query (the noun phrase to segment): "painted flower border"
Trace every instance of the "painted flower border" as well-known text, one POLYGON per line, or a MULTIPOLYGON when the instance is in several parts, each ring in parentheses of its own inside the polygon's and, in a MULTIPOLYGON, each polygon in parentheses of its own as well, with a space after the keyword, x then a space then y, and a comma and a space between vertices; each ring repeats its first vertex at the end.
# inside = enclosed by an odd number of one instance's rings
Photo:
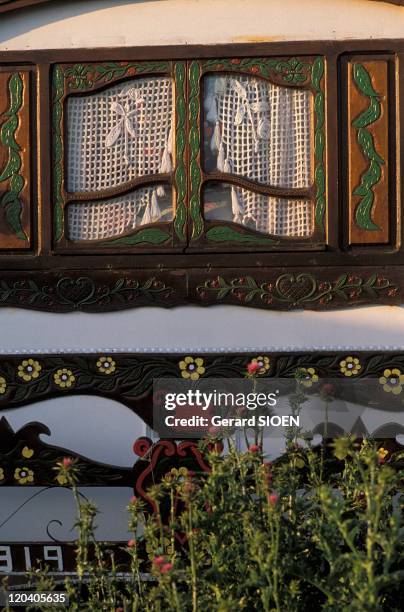
MULTIPOLYGON (((195 380, 203 377, 222 378, 242 378, 246 376, 248 364, 257 364, 257 376, 294 378, 297 372, 306 372, 315 383, 327 378, 370 378, 377 379, 382 387, 391 386, 391 377, 396 375, 399 384, 404 384, 404 352, 377 352, 345 351, 341 352, 299 352, 289 353, 271 352, 256 354, 247 353, 165 354, 143 354, 123 353, 47 355, 15 355, 0 357, 0 412, 55 396, 86 393, 104 397, 115 398, 137 412, 139 401, 152 391, 154 378, 181 378, 195 380)), ((391 389, 383 388, 388 394, 391 389)))

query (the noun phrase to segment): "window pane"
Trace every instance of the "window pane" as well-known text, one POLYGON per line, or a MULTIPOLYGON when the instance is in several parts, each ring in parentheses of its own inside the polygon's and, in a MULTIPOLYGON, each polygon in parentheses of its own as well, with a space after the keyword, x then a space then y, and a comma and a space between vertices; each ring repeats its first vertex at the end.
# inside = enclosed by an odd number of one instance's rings
POLYGON ((70 204, 67 208, 68 238, 75 241, 86 240, 99 240, 121 235, 143 225, 154 222, 171 221, 173 216, 172 199, 172 191, 170 186, 157 185, 159 186, 149 186, 116 198, 94 202, 77 202, 70 204))
POLYGON ((312 235, 314 228, 314 214, 312 201, 272 197, 255 193, 249 190, 225 184, 211 184, 204 191, 204 213, 207 220, 218 220, 233 221, 255 230, 265 233, 285 237, 307 238, 312 235))
POLYGON ((313 99, 312 93, 307 90, 281 87, 255 77, 239 75, 235 76, 215 76, 207 76, 204 81, 204 136, 205 170, 228 172, 268 185, 287 188, 308 188, 312 183, 312 145, 313 115, 312 111, 313 99))
POLYGON ((90 95, 69 97, 67 101, 67 190, 71 192, 82 191, 97 191, 121 185, 134 178, 172 171, 172 143, 173 137, 172 80, 168 78, 154 77, 146 79, 132 80, 90 95))

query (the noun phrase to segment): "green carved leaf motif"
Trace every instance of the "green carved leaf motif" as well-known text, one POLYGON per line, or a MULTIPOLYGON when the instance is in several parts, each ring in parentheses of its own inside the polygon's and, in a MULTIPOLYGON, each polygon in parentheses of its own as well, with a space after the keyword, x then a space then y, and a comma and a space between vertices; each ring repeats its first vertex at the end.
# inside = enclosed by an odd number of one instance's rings
POLYGON ((324 157, 325 141, 325 132, 324 128, 325 122, 325 108, 324 95, 321 84, 324 74, 324 61, 323 57, 317 57, 313 63, 311 76, 313 88, 315 89, 314 108, 316 120, 315 129, 315 147, 314 151, 315 157, 315 173, 316 193, 315 216, 315 221, 318 228, 324 229, 324 218, 326 207, 326 187, 324 157))
POLYGON ((377 97, 380 95, 374 90, 371 78, 367 70, 363 65, 358 63, 353 63, 353 76, 355 83, 363 94, 369 97, 377 97))
POLYGON ((9 180, 9 188, 3 195, 0 200, 0 206, 4 209, 6 222, 19 240, 28 241, 21 222, 22 204, 20 196, 25 184, 24 178, 19 174, 22 164, 20 154, 21 149, 16 140, 16 134, 19 124, 19 119, 18 114, 21 109, 23 102, 23 81, 20 74, 16 73, 10 77, 8 84, 9 100, 9 106, 6 115, 7 119, 3 124, 0 133, 0 140, 2 145, 8 149, 8 158, 5 166, 0 175, 0 183, 9 180))
POLYGON ((208 230, 206 234, 207 238, 212 241, 217 242, 227 242, 250 243, 267 243, 276 244, 276 241, 266 236, 262 236, 262 237, 254 235, 243 234, 229 227, 225 226, 217 226, 208 230))
POLYGON ((102 243, 103 246, 116 245, 134 245, 142 243, 145 243, 157 245, 162 244, 166 242, 170 239, 170 234, 158 228, 146 228, 148 229, 141 230, 134 234, 130 236, 125 236, 112 240, 106 241, 102 243))
POLYGON ((364 155, 371 161, 373 161, 379 164, 383 164, 385 163, 383 159, 377 152, 375 146, 373 137, 371 133, 364 128, 360 128, 358 131, 358 142, 361 148, 364 155))
POLYGON ((361 93, 369 98, 370 102, 368 108, 357 116, 352 122, 352 126, 357 129, 357 141, 364 157, 369 161, 369 165, 365 172, 361 175, 360 182, 353 190, 352 195, 361 197, 355 211, 355 223, 362 229, 369 231, 380 231, 379 226, 375 224, 372 219, 372 215, 375 197, 374 192, 374 188, 378 183, 382 176, 381 166, 385 164, 385 160, 380 155, 377 151, 372 133, 367 128, 377 121, 381 117, 382 108, 379 100, 380 96, 374 89, 371 77, 366 68, 361 63, 354 63, 352 69, 353 78, 356 85, 361 93))
POLYGON ((372 97, 369 107, 352 122, 353 127, 358 128, 364 128, 373 123, 380 117, 381 111, 381 106, 379 102, 376 98, 372 97))
POLYGON ((185 162, 186 130, 185 128, 186 120, 185 85, 185 78, 186 74, 184 62, 177 62, 175 66, 175 71, 177 87, 176 100, 176 161, 175 180, 177 192, 177 202, 174 223, 174 229, 179 240, 185 242, 186 208, 186 186, 187 180, 185 162))

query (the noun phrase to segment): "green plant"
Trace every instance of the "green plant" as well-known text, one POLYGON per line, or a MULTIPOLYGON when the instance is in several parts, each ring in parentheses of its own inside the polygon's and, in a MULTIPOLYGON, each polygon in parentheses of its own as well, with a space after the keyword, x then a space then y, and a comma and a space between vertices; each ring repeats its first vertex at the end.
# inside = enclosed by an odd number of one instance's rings
MULTIPOLYGON (((369 440, 338 439, 322 448, 299 444, 298 431, 288 440, 285 454, 272 463, 265 462, 260 446, 255 444, 245 453, 238 453, 231 443, 225 456, 212 446, 203 448, 210 466, 210 473, 192 474, 184 468, 174 469, 148 492, 158 509, 153 515, 147 515, 142 501, 133 497, 128 506, 130 539, 125 550, 130 560, 125 580, 118 574, 122 569, 108 550, 108 545, 96 541, 94 523, 96 510, 91 503, 81 501, 76 488, 77 465, 67 459, 56 467, 72 488, 78 506, 77 583, 68 580, 64 586, 70 594, 70 610, 190 611, 207 610, 222 612, 238 610, 299 611, 314 609, 329 611, 369 612, 400 610, 400 592, 404 584, 403 503, 399 493, 402 476, 389 452, 369 440)), ((51 578, 43 576, 49 589, 51 578)))

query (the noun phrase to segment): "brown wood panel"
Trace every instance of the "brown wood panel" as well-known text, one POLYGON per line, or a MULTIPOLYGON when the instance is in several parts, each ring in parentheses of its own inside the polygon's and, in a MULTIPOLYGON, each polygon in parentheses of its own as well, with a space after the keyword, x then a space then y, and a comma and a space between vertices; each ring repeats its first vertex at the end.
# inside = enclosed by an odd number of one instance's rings
POLYGON ((347 110, 348 116, 347 126, 348 130, 348 195, 349 217, 349 245, 388 244, 390 240, 390 209, 391 193, 389 177, 390 149, 394 143, 389 143, 389 106, 390 102, 388 60, 370 60, 352 59, 346 64, 348 88, 347 110))
POLYGON ((293 271, 285 267, 256 269, 243 267, 240 271, 234 266, 227 268, 150 270, 136 271, 119 269, 86 271, 74 270, 27 272, 2 272, 0 287, 0 305, 58 312, 84 311, 89 312, 99 312, 119 310, 143 306, 171 307, 191 303, 203 306, 227 304, 279 310, 306 309, 310 310, 340 308, 356 305, 375 304, 402 304, 404 286, 401 268, 397 266, 370 268, 347 267, 312 268, 293 267, 293 271))
POLYGON ((30 94, 30 71, 20 71, 0 72, 0 249, 30 249, 31 217, 31 160, 32 156, 31 139, 30 94))
MULTIPOLYGON (((83 310, 99 312, 148 305, 171 306, 190 303, 205 305, 224 303, 275 309, 306 308, 324 309, 374 303, 395 304, 403 302, 404 280, 404 249, 393 242, 366 245, 344 250, 340 246, 348 244, 347 215, 344 228, 340 222, 340 203, 347 213, 347 171, 341 164, 346 153, 337 137, 344 133, 343 147, 347 143, 346 91, 339 95, 341 73, 336 69, 348 61, 387 62, 390 108, 388 133, 391 200, 395 204, 402 170, 396 172, 394 144, 396 126, 404 125, 403 106, 398 99, 403 93, 402 85, 394 91, 396 65, 394 57, 404 57, 404 40, 341 41, 283 42, 208 46, 142 47, 136 48, 48 50, 0 52, 0 74, 18 69, 19 73, 32 72, 31 117, 39 116, 32 124, 32 135, 38 140, 39 156, 33 155, 32 178, 32 218, 41 225, 41 235, 32 240, 37 250, 0 250, 0 305, 56 311, 83 310), (327 170, 328 222, 328 244, 323 250, 303 250, 291 245, 286 249, 266 251, 251 243, 248 249, 238 247, 232 253, 221 251, 215 246, 191 253, 167 248, 166 252, 120 249, 97 252, 88 244, 78 251, 65 244, 52 253, 51 238, 52 207, 51 146, 52 117, 50 112, 52 96, 50 81, 55 65, 60 63, 117 62, 163 60, 200 60, 212 58, 300 57, 307 61, 314 56, 323 56, 325 61, 325 135, 324 162, 327 170), (343 132, 338 118, 344 118, 343 132), (38 200, 36 190, 37 180, 39 185, 38 200), (37 134, 35 123, 41 127, 37 134)), ((396 208, 391 206, 390 231, 392 239, 400 226, 396 208)), ((185 153, 184 161, 189 173, 189 146, 185 153)), ((189 207, 189 193, 184 199, 184 205, 189 207)))

